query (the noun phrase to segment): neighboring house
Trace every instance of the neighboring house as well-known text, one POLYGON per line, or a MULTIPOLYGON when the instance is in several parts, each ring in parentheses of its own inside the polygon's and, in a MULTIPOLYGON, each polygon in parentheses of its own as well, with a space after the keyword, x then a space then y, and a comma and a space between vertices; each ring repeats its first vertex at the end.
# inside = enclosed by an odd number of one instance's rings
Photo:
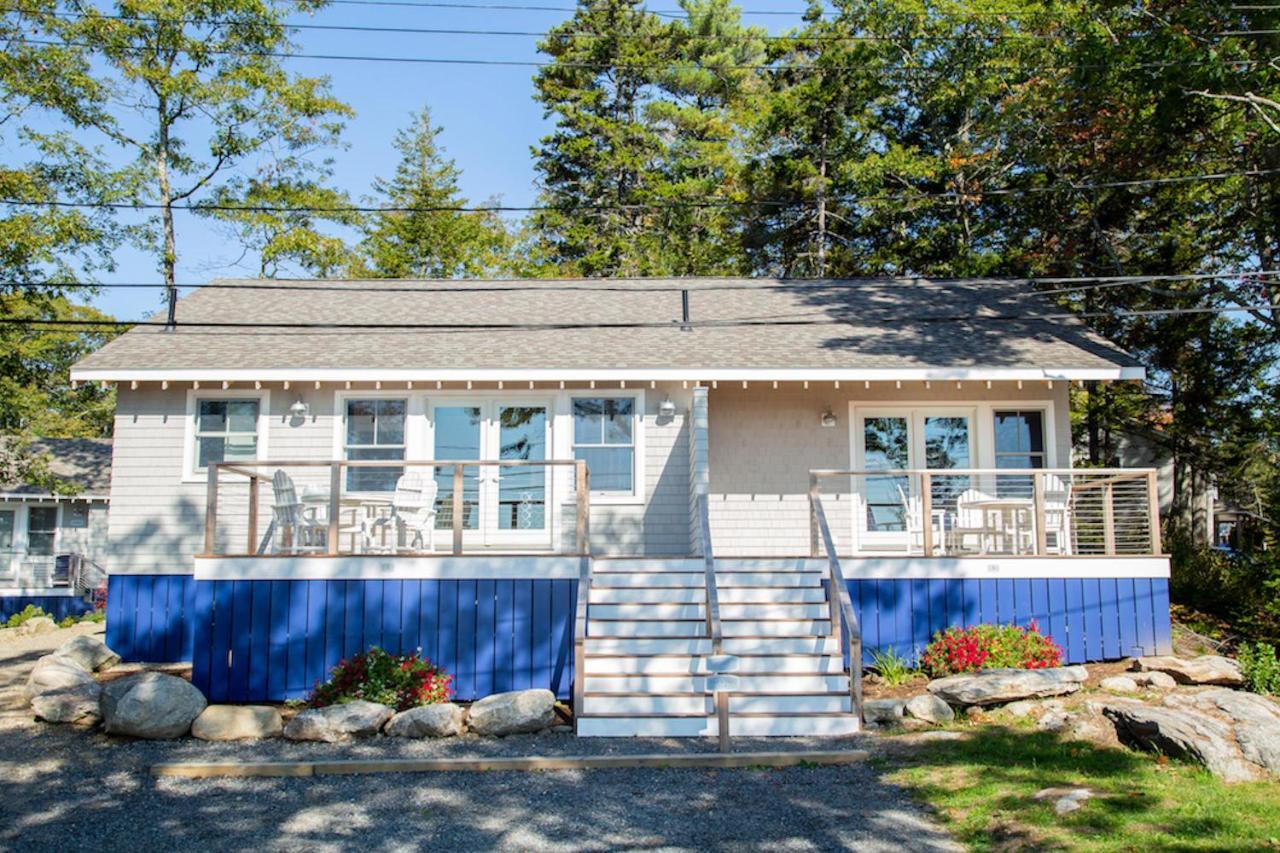
POLYGON ((708 734, 718 730, 705 677, 708 666, 736 666, 739 682, 729 706, 735 733, 837 733, 857 729, 857 665, 890 647, 909 658, 947 624, 1038 621, 1076 662, 1169 651, 1168 560, 1160 555, 1153 470, 1071 470, 1068 383, 1141 379, 1143 368, 1077 322, 1030 317, 1048 306, 1016 284, 992 281, 650 279, 597 281, 219 282, 179 301, 178 328, 136 327, 74 366, 72 380, 114 382, 118 390, 112 487, 109 643, 129 660, 193 660, 193 679, 215 702, 299 698, 341 658, 372 645, 422 651, 453 673, 459 699, 537 685, 574 698, 580 734, 708 734))
POLYGON ((78 438, 74 439, 40 439, 31 443, 27 453, 48 458, 48 471, 65 486, 52 491, 47 485, 19 482, 0 484, 0 617, 6 617, 31 603, 58 617, 89 609, 88 599, 100 581, 105 582, 105 561, 111 462, 111 440, 78 438))

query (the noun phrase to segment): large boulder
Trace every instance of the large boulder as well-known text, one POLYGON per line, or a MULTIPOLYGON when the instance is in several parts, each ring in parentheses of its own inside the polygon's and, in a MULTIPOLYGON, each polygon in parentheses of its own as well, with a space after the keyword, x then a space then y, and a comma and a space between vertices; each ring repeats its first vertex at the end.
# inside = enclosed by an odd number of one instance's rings
POLYGON ((914 718, 936 724, 940 724, 952 721, 955 715, 953 709, 943 700, 934 694, 924 694, 913 697, 907 701, 905 707, 906 714, 914 718))
POLYGON ((1117 700, 1104 704, 1103 713, 1114 723, 1119 739, 1128 745, 1178 757, 1186 757, 1198 762, 1225 782, 1249 781, 1258 778, 1257 768, 1243 758, 1236 748, 1230 724, 1196 711, 1149 705, 1135 701, 1117 700))
POLYGON ((84 669, 91 672, 104 670, 114 666, 120 662, 120 657, 106 646, 102 639, 94 635, 80 635, 69 640, 57 649, 55 654, 60 657, 73 660, 84 669))
POLYGON ((108 682, 102 690, 102 705, 104 728, 108 733, 148 739, 173 739, 187 734, 193 722, 206 708, 207 702, 202 693, 190 683, 178 677, 155 672, 145 672, 108 682))
POLYGON ((97 686, 97 682, 92 674, 79 666, 73 660, 60 658, 55 655, 48 655, 39 659, 28 678, 24 695, 30 701, 39 695, 56 690, 61 690, 89 685, 97 686))
POLYGON ((1214 689, 1198 693, 1169 695, 1165 698, 1164 704, 1171 707, 1191 708, 1224 716, 1231 720, 1237 743, 1244 758, 1274 774, 1280 775, 1280 705, 1269 699, 1255 694, 1227 689, 1214 689))
POLYGON ((1101 680, 1099 687, 1104 690, 1117 693, 1137 693, 1139 689, 1139 685, 1136 680, 1127 676, 1112 676, 1101 680))
POLYGON ((348 740, 354 737, 376 735, 394 714, 393 708, 380 704, 357 699, 352 702, 304 711, 295 716, 284 728, 284 735, 287 739, 330 742, 338 742, 348 740))
POLYGON ((261 706, 208 705, 191 724, 191 733, 193 737, 204 740, 217 741, 270 738, 280 736, 283 729, 281 714, 275 707, 261 706))
POLYGON ((895 725, 903 719, 907 702, 903 699, 887 698, 865 700, 862 705, 862 714, 864 722, 869 725, 895 725))
POLYGON ((992 669, 957 675, 935 680, 929 683, 928 690, 951 705, 997 705, 1024 699, 1063 695, 1080 690, 1089 674, 1083 665, 1057 668, 1032 670, 1024 669, 992 669))
POLYGON ((16 630, 20 636, 32 636, 50 633, 58 629, 57 623, 49 617, 45 616, 35 616, 23 622, 16 630))
POLYGON ((1166 673, 1178 682, 1184 684, 1232 686, 1240 686, 1245 682, 1238 664, 1232 659, 1215 655, 1203 655, 1192 659, 1184 659, 1171 656, 1141 657, 1135 660, 1133 669, 1140 672, 1157 671, 1166 673))
POLYGON ((470 729, 478 734, 499 736, 540 731, 552 725, 556 722, 554 693, 545 689, 533 689, 491 695, 472 704, 468 717, 470 729))
POLYGON ((390 736, 413 738, 445 737, 463 734, 465 727, 466 711, 454 703, 441 703, 411 708, 397 714, 386 724, 385 733, 390 736))

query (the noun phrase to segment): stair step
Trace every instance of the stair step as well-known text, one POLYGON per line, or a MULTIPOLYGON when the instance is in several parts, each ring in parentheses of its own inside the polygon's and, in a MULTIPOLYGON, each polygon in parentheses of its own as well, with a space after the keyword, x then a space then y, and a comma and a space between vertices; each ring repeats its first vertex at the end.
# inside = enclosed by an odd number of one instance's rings
MULTIPOLYGON (((586 693, 644 693, 661 694, 688 693, 705 694, 708 689, 705 675, 675 674, 631 674, 609 675, 588 673, 585 680, 586 693)), ((814 674, 740 674, 734 693, 780 693, 791 694, 839 692, 848 690, 848 677, 843 674, 822 675, 814 674)))
MULTIPOLYGON (((712 654, 711 639, 704 637, 667 638, 604 637, 597 635, 585 638, 585 654, 643 656, 651 655, 712 654)), ((816 654, 841 655, 841 647, 837 637, 756 637, 750 638, 724 637, 722 651, 727 654, 744 655, 801 655, 816 654)))
MULTIPOLYGON (((587 692, 583 698, 584 714, 652 714, 671 715, 714 714, 714 698, 709 694, 662 694, 644 693, 622 694, 601 694, 587 692)), ((729 696, 730 713, 850 713, 851 700, 847 693, 821 693, 817 694, 729 696)))
POLYGON ((615 620, 604 620, 593 618, 589 621, 588 634, 593 637, 666 637, 689 638, 704 636, 706 631, 706 624, 704 620, 640 620, 633 619, 615 620))
MULTIPOLYGON (((644 620, 706 620, 705 604, 697 603, 638 602, 617 604, 592 604, 588 615, 592 621, 629 619, 644 620)), ((722 603, 719 610, 721 620, 817 620, 829 615, 829 607, 824 604, 722 603)))
POLYGON ((803 587, 763 587, 731 586, 721 587, 718 583, 717 588, 719 600, 722 606, 729 603, 756 603, 760 602, 779 603, 826 603, 826 592, 821 586, 803 587))
POLYGON ((829 619, 807 619, 801 620, 779 619, 777 620, 722 620, 721 626, 723 637, 756 637, 779 636, 797 637, 802 636, 825 636, 831 633, 829 619))
MULTIPOLYGON (((578 720, 578 735, 584 737, 697 737, 718 735, 718 722, 716 717, 673 717, 631 715, 611 717, 584 716, 578 720)), ((731 716, 730 731, 733 736, 835 736, 856 734, 860 729, 859 720, 851 714, 731 716)))
MULTIPOLYGON (((635 572, 703 572, 705 568, 704 560, 700 557, 685 558, 594 558, 592 565, 592 573, 635 572)), ((757 558, 717 557, 714 564, 718 571, 826 572, 826 560, 819 558, 757 558)))
MULTIPOLYGON (((700 656, 679 654, 671 655, 649 655, 599 656, 588 653, 585 657, 584 666, 586 675, 640 674, 671 675, 706 674, 705 660, 700 656)), ((837 655, 798 655, 740 656, 738 673, 787 673, 828 674, 845 672, 842 658, 837 655)))
POLYGON ((719 570, 716 579, 718 588, 744 587, 820 587, 824 576, 821 572, 794 571, 790 572, 734 571, 719 570))
POLYGON ((705 601, 705 587, 601 587, 593 584, 590 595, 591 605, 602 604, 655 602, 678 603, 699 603, 705 601))
POLYGON ((705 589, 705 579, 702 573, 660 573, 638 572, 618 572, 614 573, 594 573, 591 581, 593 591, 597 588, 613 588, 642 587, 646 588, 671 587, 705 589))

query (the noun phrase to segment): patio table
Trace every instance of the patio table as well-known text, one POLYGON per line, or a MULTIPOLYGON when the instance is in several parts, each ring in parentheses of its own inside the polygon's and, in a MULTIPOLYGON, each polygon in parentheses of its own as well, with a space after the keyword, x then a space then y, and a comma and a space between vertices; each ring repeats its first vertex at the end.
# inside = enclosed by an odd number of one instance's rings
POLYGON ((1034 502, 1031 498, 999 497, 991 497, 966 502, 964 506, 982 511, 985 519, 989 514, 995 514, 999 519, 998 532, 1010 541, 1010 550, 1015 554, 1022 554, 1023 519, 1026 518, 1026 526, 1028 533, 1034 529, 1034 521, 1032 517, 1034 502))

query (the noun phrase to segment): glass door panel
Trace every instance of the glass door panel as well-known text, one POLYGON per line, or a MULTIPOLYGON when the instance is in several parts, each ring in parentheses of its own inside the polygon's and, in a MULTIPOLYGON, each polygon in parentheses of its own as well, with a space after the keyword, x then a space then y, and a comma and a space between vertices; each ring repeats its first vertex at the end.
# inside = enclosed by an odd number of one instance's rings
MULTIPOLYGON (((863 419, 861 435, 863 466, 866 470, 889 469, 905 469, 910 467, 909 420, 904 417, 868 417, 863 419)), ((909 476, 895 475, 891 476, 867 476, 862 487, 864 499, 865 517, 863 529, 869 532, 903 532, 906 528, 906 496, 911 489, 909 476)))
MULTIPOLYGON (((437 406, 434 410, 435 442, 434 458, 438 460, 477 460, 482 458, 482 412, 480 406, 437 406)), ((464 470, 462 527, 467 530, 480 530, 480 474, 478 466, 467 466, 464 470)), ((436 529, 453 529, 454 470, 443 466, 436 470, 435 476, 438 487, 436 529)))
MULTIPOLYGON (((500 466, 497 475, 495 528, 500 533, 507 531, 545 531, 547 527, 547 466, 500 466)), ((496 407, 494 428, 496 432, 498 460, 546 461, 547 457, 548 412, 545 405, 500 405, 496 407)))
POLYGON ((16 573, 19 563, 17 549, 17 510, 13 508, 0 508, 0 575, 12 575, 16 573))
MULTIPOLYGON (((970 419, 962 415, 924 415, 922 421, 922 428, 924 447, 924 467, 933 471, 972 467, 970 419)), ((937 475, 932 478, 932 500, 935 507, 952 504, 957 496, 970 488, 971 483, 969 475, 937 475)))

